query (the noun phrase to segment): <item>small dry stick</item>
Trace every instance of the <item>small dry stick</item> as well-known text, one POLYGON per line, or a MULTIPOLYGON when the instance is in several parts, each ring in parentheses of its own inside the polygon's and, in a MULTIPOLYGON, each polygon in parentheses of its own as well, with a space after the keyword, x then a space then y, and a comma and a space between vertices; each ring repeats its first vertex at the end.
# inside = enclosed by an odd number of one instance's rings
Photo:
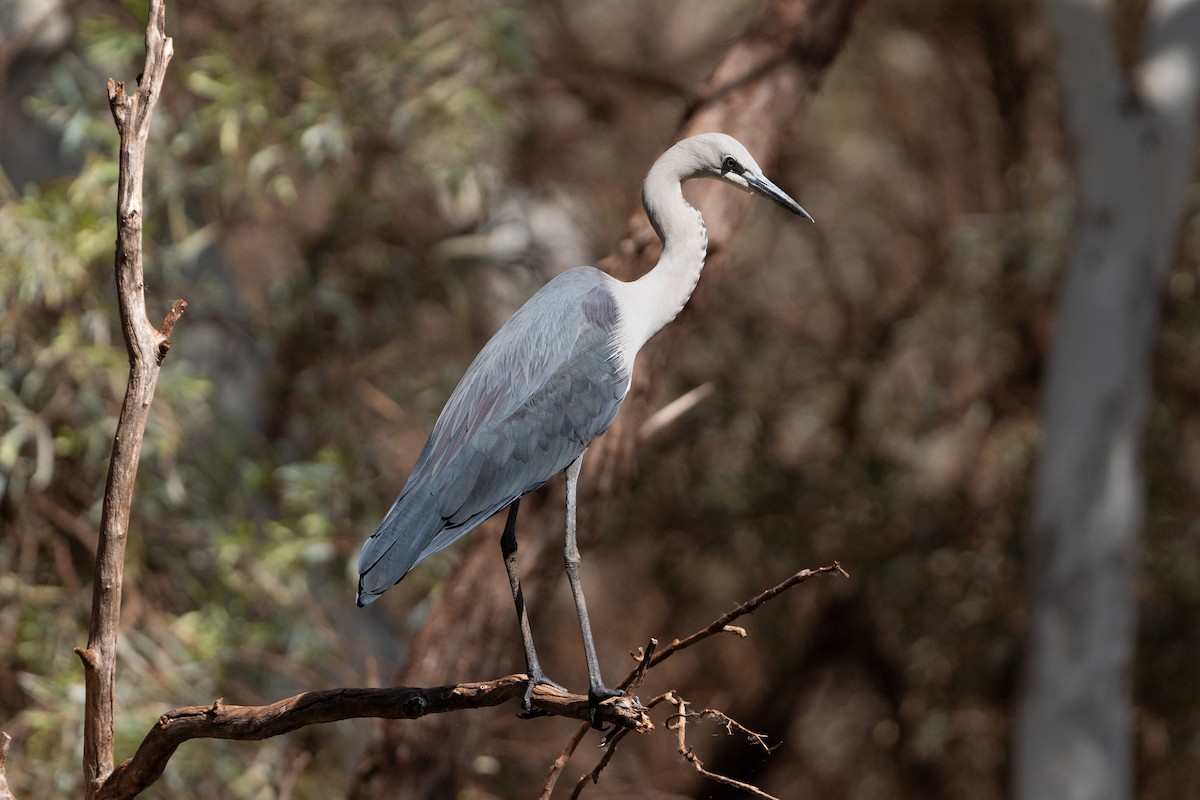
POLYGON ((577 800, 584 788, 589 782, 593 784, 598 783, 600 774, 612 759, 620 742, 628 732, 628 729, 620 729, 606 737, 606 746, 603 754, 594 768, 581 776, 577 781, 570 796, 571 800, 577 800))
POLYGON ((765 736, 747 728, 723 712, 716 709, 707 708, 699 712, 693 712, 693 716, 699 719, 709 719, 716 720, 725 728, 728 735, 732 735, 736 732, 742 733, 750 740, 754 742, 769 753, 775 749, 767 744, 765 736))
POLYGON ((631 676, 627 688, 630 692, 635 691, 640 687, 645 678, 658 645, 658 639, 652 637, 647 644, 635 657, 639 664, 631 676))
MULTIPOLYGON (((704 767, 703 763, 686 741, 686 724, 689 716, 697 716, 692 712, 687 711, 687 703, 681 698, 674 696, 673 701, 678 711, 667 724, 668 729, 674 727, 677 733, 677 745, 679 753, 702 775, 714 781, 734 787, 765 800, 780 800, 775 797, 750 784, 709 771, 704 767)), ((727 719, 724 714, 719 715, 727 719)), ((761 740, 761 736, 755 735, 761 740)), ((737 726, 743 730, 742 726, 737 726)))
MULTIPOLYGON (((611 760, 619 743, 629 731, 629 729, 616 729, 602 740, 601 745, 606 750, 595 767, 590 771, 579 778, 572 792, 571 799, 574 800, 579 797, 585 787, 588 783, 597 784, 601 773, 611 760)), ((668 692, 654 698, 643 707, 648 710, 653 708, 663 702, 674 697, 673 692, 668 692)), ((582 728, 579 733, 580 737, 586 732, 587 728, 582 728)), ((548 795, 544 792, 542 797, 548 799, 548 795)), ((559 757, 570 757, 568 754, 559 757)), ((550 789, 554 788, 552 783, 550 789)))
MULTIPOLYGON (((791 588, 816 576, 835 572, 845 577, 849 577, 838 561, 829 565, 814 569, 806 569, 799 571, 780 583, 719 617, 707 626, 684 638, 674 640, 664 649, 650 660, 648 669, 653 668, 674 654, 718 633, 732 633, 741 637, 747 636, 745 630, 731 624, 734 620, 753 612, 765 603, 773 599, 791 588)), ((642 668, 641 664, 620 684, 620 688, 627 687, 642 668)))
POLYGON ((543 790, 538 800, 549 800, 559 777, 571 757, 591 727, 590 722, 579 726, 563 750, 551 765, 543 790))
MULTIPOLYGON (((551 794, 561 772, 591 727, 590 723, 579 726, 560 754, 551 765, 542 793, 538 800, 549 800, 551 794)), ((589 775, 593 783, 597 782, 601 771, 611 758, 617 744, 623 736, 623 729, 616 729, 601 740, 601 746, 606 748, 605 753, 600 762, 590 773, 581 777, 571 797, 577 797, 589 775)), ((639 663, 639 670, 636 671, 627 693, 631 693, 639 687, 649 667, 649 661, 656 649, 658 642, 657 638, 651 638, 645 647, 640 649, 638 653, 630 655, 639 663)))

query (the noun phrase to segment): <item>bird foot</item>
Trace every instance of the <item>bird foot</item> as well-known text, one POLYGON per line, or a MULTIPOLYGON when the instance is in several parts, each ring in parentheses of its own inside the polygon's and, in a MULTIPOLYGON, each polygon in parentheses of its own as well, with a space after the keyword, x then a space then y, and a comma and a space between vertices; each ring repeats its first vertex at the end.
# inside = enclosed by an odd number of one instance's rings
MULTIPOLYGON (((624 698, 629 696, 624 692, 602 685, 596 685, 589 688, 588 696, 589 700, 589 721, 593 729, 604 731, 603 724, 597 720, 597 712, 601 703, 609 698, 624 698)), ((633 702, 640 705, 638 698, 634 697, 633 702)))
POLYGON ((543 712, 538 712, 533 709, 532 699, 535 688, 538 684, 547 686, 564 693, 569 693, 568 689, 562 685, 548 678, 540 669, 536 669, 530 674, 522 702, 523 712, 520 716, 527 718, 544 715, 543 712))

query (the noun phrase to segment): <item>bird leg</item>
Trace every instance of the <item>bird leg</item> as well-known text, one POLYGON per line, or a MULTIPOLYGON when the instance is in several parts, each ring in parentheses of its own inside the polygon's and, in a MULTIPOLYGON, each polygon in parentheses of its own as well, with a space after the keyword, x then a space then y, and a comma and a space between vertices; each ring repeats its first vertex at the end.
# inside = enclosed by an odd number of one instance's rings
POLYGON ((607 687, 602 680, 584 595, 579 575, 580 555, 577 544, 576 529, 577 495, 577 483, 583 458, 583 453, 565 469, 567 499, 564 556, 565 569, 574 599, 584 644, 589 678, 589 700, 592 707, 592 727, 598 727, 595 722, 595 708, 604 698, 624 696, 623 692, 607 687))
POLYGON ((536 653, 527 609, 524 602, 516 556, 518 547, 515 532, 515 525, 520 501, 518 497, 509 507, 509 512, 500 543, 515 606, 526 660, 528 683, 523 699, 523 709, 527 712, 532 712, 532 695, 536 684, 546 684, 564 692, 568 691, 565 687, 549 679, 542 670, 536 653))

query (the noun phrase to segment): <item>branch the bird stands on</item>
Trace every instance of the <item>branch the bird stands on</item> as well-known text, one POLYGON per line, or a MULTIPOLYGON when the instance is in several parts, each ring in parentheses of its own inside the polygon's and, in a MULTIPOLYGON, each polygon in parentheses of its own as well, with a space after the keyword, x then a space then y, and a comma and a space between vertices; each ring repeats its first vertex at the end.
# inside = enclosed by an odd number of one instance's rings
MULTIPOLYGON (((96 795, 103 800, 125 800, 136 796, 159 779, 179 746, 191 739, 260 740, 311 725, 356 718, 413 719, 450 712, 489 707, 524 698, 529 681, 527 674, 515 674, 488 681, 436 687, 342 688, 306 692, 263 706, 226 705, 221 698, 209 705, 177 708, 162 714, 143 739, 134 755, 117 766, 96 795)), ((644 706, 613 697, 595 707, 587 696, 565 693, 544 684, 537 684, 532 694, 532 711, 539 716, 558 716, 583 720, 578 735, 554 763, 543 794, 546 798, 585 732, 596 723, 612 726, 606 739, 608 755, 593 771, 598 775, 610 758, 622 736, 630 732, 647 733, 655 729, 648 712, 666 696, 681 697, 673 688, 644 706)), ((681 639, 675 640, 655 658, 650 647, 634 658, 640 662, 620 686, 638 689, 648 672, 681 649, 729 630, 732 622, 815 576, 847 573, 836 563, 822 567, 803 570, 717 618, 712 623, 681 639)))

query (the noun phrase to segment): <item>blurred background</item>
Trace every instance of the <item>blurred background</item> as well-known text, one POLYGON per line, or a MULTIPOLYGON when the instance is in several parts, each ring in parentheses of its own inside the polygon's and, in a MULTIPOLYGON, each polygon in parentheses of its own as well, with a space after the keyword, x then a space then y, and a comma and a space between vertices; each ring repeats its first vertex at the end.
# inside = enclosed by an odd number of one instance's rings
MULTIPOLYGON (((145 183, 147 295, 152 320, 187 298, 151 413, 129 541, 117 698, 117 760, 127 757, 161 712, 182 704, 265 703, 306 689, 389 684, 462 547, 443 551, 365 612, 353 607, 356 552, 396 494, 449 392, 486 338, 551 275, 613 252, 651 162, 671 143, 690 98, 762 3, 728 2, 204 0, 168 7, 175 52, 149 148, 145 183)), ((719 707, 779 745, 769 756, 714 726, 693 733, 706 764, 785 796, 1000 799, 1009 795, 1013 721, 1027 612, 1027 533, 1042 376, 1076 200, 1048 36, 1035 10, 1019 0, 870 0, 769 175, 816 217, 814 228, 760 203, 736 238, 729 269, 701 280, 686 343, 663 377, 654 408, 708 383, 712 393, 639 447, 637 486, 591 516, 583 565, 605 672, 620 676, 648 636, 680 637, 790 573, 839 559, 852 576, 803 585, 748 619, 749 639, 712 642, 678 657, 643 695, 676 687, 699 706, 719 707)), ((74 647, 86 643, 92 563, 109 447, 127 373, 112 276, 117 142, 103 87, 108 76, 131 81, 141 63, 146 9, 142 0, 4 0, 0 91, 0 727, 15 736, 8 777, 18 798, 65 796, 78 789, 83 683, 74 647)), ((1196 287, 1200 221, 1192 198, 1163 303, 1144 453, 1149 505, 1140 548, 1136 736, 1138 798, 1200 797, 1200 308, 1196 287)), ((313 798, 345 795, 376 723, 353 720, 256 743, 188 742, 147 796, 170 798, 313 798)), ((511 706, 457 715, 455 724, 483 730, 462 797, 533 797, 575 724, 561 719, 520 722, 511 706)), ((678 760, 670 734, 628 741, 589 797, 734 797, 678 760)), ((550 675, 578 689, 584 674, 573 609, 563 580, 531 607, 550 675)), ((1146 2, 1115 2, 1112 25, 1125 63, 1134 57, 1146 2)), ((504 673, 524 669, 514 624, 504 652, 504 673)), ((590 768, 600 752, 585 744, 563 783, 590 768)), ((489 579, 505 587, 499 555, 489 579)))

